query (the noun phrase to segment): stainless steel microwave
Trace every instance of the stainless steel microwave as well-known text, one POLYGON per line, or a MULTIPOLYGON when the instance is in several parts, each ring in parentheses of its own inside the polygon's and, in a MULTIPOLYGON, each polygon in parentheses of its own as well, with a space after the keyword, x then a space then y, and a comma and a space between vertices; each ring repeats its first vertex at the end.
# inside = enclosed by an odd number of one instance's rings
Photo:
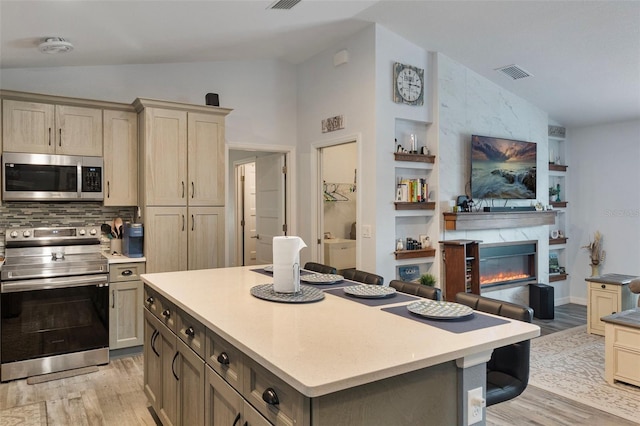
POLYGON ((61 201, 65 200, 88 201, 96 201, 103 200, 103 158, 95 157, 4 152, 2 156, 2 196, 4 201, 61 201))

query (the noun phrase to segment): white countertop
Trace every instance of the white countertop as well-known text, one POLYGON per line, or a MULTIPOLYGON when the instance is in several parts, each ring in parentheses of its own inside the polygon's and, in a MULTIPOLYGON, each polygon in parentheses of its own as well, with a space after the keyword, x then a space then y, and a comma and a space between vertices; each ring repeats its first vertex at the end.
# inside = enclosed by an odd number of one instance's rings
POLYGON ((250 296, 250 287, 272 282, 272 277, 252 271, 257 266, 149 274, 141 275, 143 281, 306 396, 315 397, 404 373, 458 359, 466 359, 502 346, 539 336, 539 326, 512 320, 506 324, 459 334, 446 331, 383 311, 378 307, 369 306, 325 293, 325 299, 316 303, 300 304, 275 303, 250 296))
POLYGON ((125 256, 120 254, 116 255, 106 252, 102 252, 102 255, 107 259, 109 264, 122 263, 145 262, 147 258, 143 257, 134 258, 125 256))

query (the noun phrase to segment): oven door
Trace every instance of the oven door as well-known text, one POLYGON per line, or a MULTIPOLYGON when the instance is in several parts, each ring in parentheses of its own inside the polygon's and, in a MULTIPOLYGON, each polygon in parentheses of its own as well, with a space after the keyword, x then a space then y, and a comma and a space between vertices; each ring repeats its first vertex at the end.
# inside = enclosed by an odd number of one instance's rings
POLYGON ((6 380, 5 373, 6 364, 26 362, 37 359, 56 359, 61 355, 104 348, 108 348, 109 339, 108 326, 108 274, 92 275, 2 282, 0 296, 0 346, 3 380, 6 380))

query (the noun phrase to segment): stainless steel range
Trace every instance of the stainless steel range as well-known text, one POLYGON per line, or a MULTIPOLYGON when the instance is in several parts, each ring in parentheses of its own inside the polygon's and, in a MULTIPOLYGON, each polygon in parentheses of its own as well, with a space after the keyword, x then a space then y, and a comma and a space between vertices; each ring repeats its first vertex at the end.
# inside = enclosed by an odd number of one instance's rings
POLYGON ((108 261, 100 254, 100 227, 67 227, 63 228, 31 228, 7 229, 5 236, 5 262, 1 269, 0 312, 0 380, 5 381, 36 375, 107 363, 109 359, 108 346, 109 335, 108 324, 108 261))

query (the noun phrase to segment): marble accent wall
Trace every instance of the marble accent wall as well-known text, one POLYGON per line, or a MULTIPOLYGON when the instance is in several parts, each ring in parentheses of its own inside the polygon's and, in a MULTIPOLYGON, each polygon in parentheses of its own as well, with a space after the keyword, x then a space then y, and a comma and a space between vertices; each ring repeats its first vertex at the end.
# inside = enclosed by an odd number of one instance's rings
MULTIPOLYGON (((547 130, 548 118, 545 112, 442 54, 437 53, 439 124, 439 145, 438 152, 440 189, 439 196, 442 211, 447 211, 450 202, 460 195, 468 192, 470 172, 470 140, 472 134, 476 134, 536 142, 538 146, 537 155, 537 177, 538 199, 542 204, 548 204, 547 188, 548 184, 548 147, 547 130)), ((474 239, 489 243, 534 240, 538 241, 538 275, 540 282, 548 282, 548 226, 470 231, 445 231, 443 222, 441 239, 474 239)), ((528 304, 528 286, 482 292, 488 297, 528 304)), ((531 204, 530 200, 508 201, 510 206, 531 204)))

